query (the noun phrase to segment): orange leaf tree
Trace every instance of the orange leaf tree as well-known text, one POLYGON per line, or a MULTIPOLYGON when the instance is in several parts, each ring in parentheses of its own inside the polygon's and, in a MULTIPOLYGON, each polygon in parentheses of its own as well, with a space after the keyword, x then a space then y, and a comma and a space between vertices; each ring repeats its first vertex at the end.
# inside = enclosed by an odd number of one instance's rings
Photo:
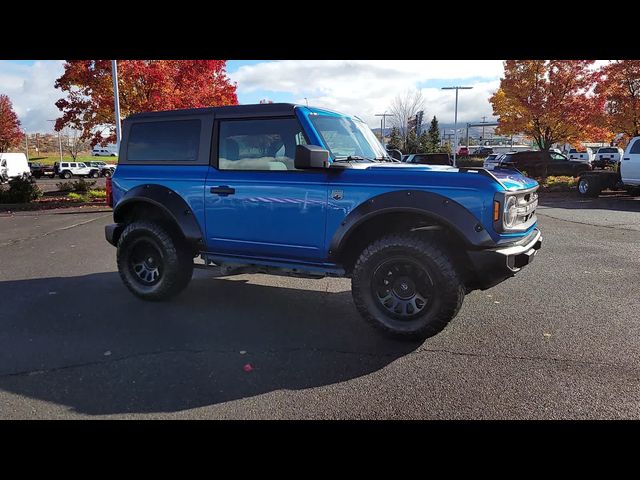
MULTIPOLYGON (((493 107, 494 115, 498 116, 499 125, 496 132, 507 135, 524 134, 533 138, 540 150, 548 152, 552 145, 559 142, 580 143, 593 138, 601 139, 611 135, 597 124, 604 102, 592 92, 600 75, 592 67, 594 60, 506 60, 504 66, 504 76, 501 80, 499 90, 489 99, 493 107)), ((547 168, 546 161, 541 175, 546 178, 547 168)))
POLYGON ((5 152, 9 149, 19 144, 24 138, 24 134, 20 127, 21 123, 13 109, 12 103, 7 95, 0 95, 0 153, 5 152))
POLYGON ((640 135, 640 60, 619 60, 603 66, 600 72, 601 78, 596 87, 595 91, 605 103, 603 119, 603 126, 610 130, 615 134, 622 134, 621 140, 625 145, 632 137, 640 135))
MULTIPOLYGON (((138 112, 227 105, 237 104, 236 86, 226 75, 226 60, 118 60, 118 81, 121 115, 125 117, 138 112)), ((81 140, 91 140, 91 145, 112 143, 116 140, 113 89, 110 60, 69 60, 65 63, 63 75, 55 81, 55 87, 66 93, 66 97, 57 101, 56 105, 63 114, 56 122, 55 128, 59 131, 68 126, 81 132, 81 140)))

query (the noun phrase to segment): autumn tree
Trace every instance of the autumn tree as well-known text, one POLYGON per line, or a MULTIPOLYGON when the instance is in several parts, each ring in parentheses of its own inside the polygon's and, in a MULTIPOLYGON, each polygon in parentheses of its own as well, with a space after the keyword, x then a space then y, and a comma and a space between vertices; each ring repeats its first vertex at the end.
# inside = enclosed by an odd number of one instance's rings
POLYGON ((20 127, 21 123, 16 114, 13 110, 13 106, 11 101, 7 95, 0 95, 0 153, 6 152, 10 149, 20 144, 24 138, 24 134, 20 127))
MULTIPOLYGON (((226 60, 118 60, 118 82, 121 116, 126 117, 137 112, 229 105, 237 104, 236 85, 226 76, 226 60)), ((69 127, 79 131, 81 140, 91 140, 91 146, 98 144, 104 145, 116 142, 113 88, 110 60, 68 60, 64 66, 64 72, 54 85, 67 95, 55 103, 63 114, 54 124, 57 131, 69 127)))
MULTIPOLYGON (((410 133, 409 120, 416 115, 419 111, 424 110, 424 99, 422 93, 418 90, 408 90, 402 94, 397 95, 389 108, 392 115, 391 120, 392 126, 396 128, 401 139, 401 150, 404 152, 409 152, 408 138, 410 133)), ((416 141, 417 144, 417 136, 416 141)))
MULTIPOLYGON (((603 107, 603 101, 592 93, 599 74, 592 67, 594 60, 507 60, 504 64, 504 77, 500 82, 500 87, 490 99, 493 109, 494 115, 499 117, 496 132, 504 135, 525 134, 533 138, 541 151, 548 152, 554 143, 561 142, 576 144, 594 138, 600 139, 607 132, 597 126, 597 118, 603 107)), ((546 178, 548 166, 548 155, 545 155, 545 160, 541 175, 546 178)))
POLYGON ((618 60, 604 66, 600 71, 601 77, 596 87, 595 92, 605 104, 604 114, 602 118, 602 125, 614 134, 622 134, 621 143, 626 144, 632 137, 640 135, 640 60, 618 60))

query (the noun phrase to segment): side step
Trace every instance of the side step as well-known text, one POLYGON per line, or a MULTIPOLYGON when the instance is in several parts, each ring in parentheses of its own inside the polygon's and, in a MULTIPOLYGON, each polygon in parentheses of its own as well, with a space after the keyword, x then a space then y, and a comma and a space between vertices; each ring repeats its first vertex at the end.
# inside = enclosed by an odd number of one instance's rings
POLYGON ((222 277, 243 274, 254 274, 258 273, 274 275, 287 276, 303 278, 318 279, 326 277, 345 277, 346 273, 344 269, 338 266, 324 266, 301 264, 292 264, 255 259, 237 258, 206 254, 200 254, 204 263, 194 262, 194 268, 207 269, 216 276, 222 277))

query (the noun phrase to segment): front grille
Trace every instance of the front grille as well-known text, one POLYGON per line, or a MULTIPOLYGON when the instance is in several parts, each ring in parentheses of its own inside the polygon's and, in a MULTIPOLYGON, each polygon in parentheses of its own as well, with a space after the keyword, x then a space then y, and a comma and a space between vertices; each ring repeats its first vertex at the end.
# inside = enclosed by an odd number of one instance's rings
POLYGON ((532 223, 535 219, 536 211, 538 204, 538 195, 536 190, 517 195, 517 214, 516 227, 526 224, 532 223))

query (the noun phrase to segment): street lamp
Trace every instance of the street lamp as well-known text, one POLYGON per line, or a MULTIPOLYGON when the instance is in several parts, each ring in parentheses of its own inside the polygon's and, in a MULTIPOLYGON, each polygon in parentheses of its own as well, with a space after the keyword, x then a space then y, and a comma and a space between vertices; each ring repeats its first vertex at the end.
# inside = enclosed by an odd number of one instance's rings
POLYGON ((375 116, 383 117, 381 119, 381 142, 384 143, 384 132, 386 128, 386 117, 389 116, 393 116, 393 114, 389 114, 385 112, 386 113, 380 114, 375 114, 375 116))
POLYGON ((120 110, 119 99, 118 84, 117 61, 112 59, 112 75, 114 95, 114 107, 116 129, 116 133, 117 141, 116 148, 119 149, 121 138, 121 129, 120 110))
POLYGON ((455 104, 454 125, 455 134, 454 139, 453 163, 454 166, 456 166, 456 161, 458 140, 457 121, 458 96, 458 90, 463 89, 471 89, 474 87, 456 86, 450 87, 443 87, 440 89, 447 90, 456 90, 455 104))

